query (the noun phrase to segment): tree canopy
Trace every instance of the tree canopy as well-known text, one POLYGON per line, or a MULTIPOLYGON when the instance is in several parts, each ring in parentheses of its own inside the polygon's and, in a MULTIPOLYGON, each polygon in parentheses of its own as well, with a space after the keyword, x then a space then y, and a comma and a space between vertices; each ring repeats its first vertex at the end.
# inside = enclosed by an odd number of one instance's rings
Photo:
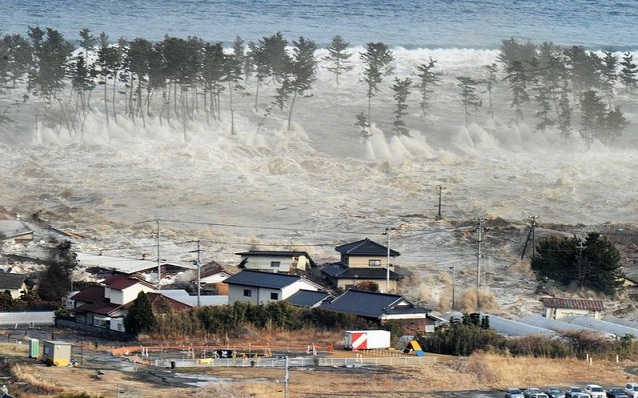
POLYGON ((137 297, 125 318, 124 319, 124 324, 125 328, 128 333, 137 334, 154 330, 157 321, 153 312, 152 306, 145 292, 140 292, 137 297))
POLYGON ((589 233, 584 240, 576 236, 569 238, 548 237, 540 241, 536 248, 536 253, 531 262, 532 269, 542 276, 558 282, 566 286, 574 282, 579 287, 589 289, 612 296, 614 296, 621 284, 620 280, 622 276, 619 250, 607 238, 597 233, 589 233))

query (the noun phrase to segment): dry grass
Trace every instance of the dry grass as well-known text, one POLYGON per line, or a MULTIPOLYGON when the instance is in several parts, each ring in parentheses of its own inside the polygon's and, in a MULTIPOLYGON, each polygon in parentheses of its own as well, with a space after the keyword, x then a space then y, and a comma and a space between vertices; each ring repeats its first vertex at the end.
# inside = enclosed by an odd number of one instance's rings
MULTIPOLYGON (((623 369, 632 364, 603 362, 588 365, 585 361, 505 357, 489 353, 479 353, 466 358, 437 356, 437 364, 407 367, 361 368, 348 369, 323 367, 314 369, 302 369, 291 368, 289 374, 289 397, 346 397, 355 396, 378 397, 415 397, 429 394, 467 390, 498 390, 512 386, 583 385, 592 381, 604 385, 620 385, 633 376, 623 369)), ((150 382, 146 371, 131 374, 108 369, 100 382, 93 379, 94 370, 78 368, 59 368, 33 364, 18 364, 13 372, 14 378, 31 386, 33 390, 19 393, 24 398, 54 395, 60 391, 85 392, 94 396, 114 396, 119 389, 120 397, 163 398, 187 395, 194 398, 211 396, 244 397, 256 396, 266 398, 282 397, 284 370, 279 368, 213 368, 196 370, 221 379, 217 382, 200 388, 183 388, 150 382)))

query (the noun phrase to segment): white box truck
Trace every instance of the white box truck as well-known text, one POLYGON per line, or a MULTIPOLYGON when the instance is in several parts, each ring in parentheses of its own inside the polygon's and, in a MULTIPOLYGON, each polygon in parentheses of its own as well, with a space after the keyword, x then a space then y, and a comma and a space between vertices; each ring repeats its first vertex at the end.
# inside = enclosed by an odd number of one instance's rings
POLYGON ((390 348, 391 335, 389 331, 381 330, 365 330, 361 331, 346 331, 344 337, 344 348, 347 350, 355 350, 378 349, 390 348))

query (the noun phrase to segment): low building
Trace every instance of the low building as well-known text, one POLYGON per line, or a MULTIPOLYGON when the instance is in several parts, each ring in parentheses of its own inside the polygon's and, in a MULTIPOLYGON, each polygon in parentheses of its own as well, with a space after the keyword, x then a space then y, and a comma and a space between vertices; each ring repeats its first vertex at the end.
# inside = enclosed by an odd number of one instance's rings
POLYGON ((540 300, 543 305, 543 314, 546 318, 553 319, 560 319, 565 317, 580 316, 586 316, 595 319, 600 320, 604 311, 603 303, 601 300, 585 299, 570 299, 550 297, 543 297, 540 300))
POLYGON ((305 278, 298 275, 281 274, 266 272, 260 272, 244 270, 228 278, 225 282, 229 287, 229 304, 231 305, 237 301, 250 302, 256 304, 262 304, 286 299, 301 290, 307 290, 314 291, 323 290, 321 286, 305 278))
POLYGON ((179 274, 184 272, 196 270, 196 266, 192 264, 182 264, 174 263, 163 260, 159 262, 150 260, 144 254, 139 258, 130 258, 110 256, 99 254, 76 253, 78 264, 82 268, 93 271, 98 274, 111 274, 115 273, 131 275, 141 275, 146 281, 158 284, 158 270, 160 271, 163 284, 169 282, 179 274))
POLYGON ((117 274, 108 278, 100 285, 90 285, 72 297, 74 304, 73 312, 78 322, 119 331, 123 331, 122 320, 127 313, 127 309, 126 305, 133 302, 137 297, 140 292, 148 293, 154 290, 153 286, 136 278, 121 274, 117 274))
POLYGON ((45 340, 42 344, 43 354, 41 359, 45 362, 50 359, 55 366, 66 366, 71 363, 72 355, 72 344, 67 342, 50 340, 45 340))
POLYGON ((323 302, 328 301, 334 299, 334 296, 328 292, 324 291, 300 290, 285 300, 295 306, 309 308, 315 308, 320 306, 323 302))
POLYGON ((22 295, 27 293, 27 287, 25 283, 26 279, 26 276, 22 274, 0 272, 0 293, 8 291, 13 299, 19 299, 22 295))
MULTIPOLYGON (((400 253, 385 246, 366 238, 361 240, 341 245, 334 249, 340 253, 340 261, 329 264, 321 268, 324 278, 335 288, 346 290, 351 288, 356 289, 366 285, 374 284, 381 292, 388 293, 397 291, 397 283, 403 277, 394 271, 395 267, 394 261, 396 257, 400 256, 400 253)), ((371 290, 365 288, 361 290, 371 290)))
POLYGON ((258 250, 251 250, 246 252, 235 253, 241 256, 241 261, 238 268, 249 270, 265 272, 280 273, 286 273, 293 274, 304 273, 317 266, 306 251, 280 251, 258 250))
MULTIPOLYGON (((218 295, 228 295, 228 286, 224 282, 227 278, 237 273, 240 269, 225 266, 214 261, 203 265, 200 267, 200 282, 203 287, 213 291, 218 295)), ((198 277, 194 276, 193 280, 196 281, 198 277)))
POLYGON ((438 320, 428 316, 430 310, 420 306, 400 295, 366 291, 351 289, 332 300, 325 302, 319 307, 326 310, 355 315, 383 324, 388 321, 396 321, 400 324, 403 331, 407 334, 413 334, 419 332, 432 332, 438 320))

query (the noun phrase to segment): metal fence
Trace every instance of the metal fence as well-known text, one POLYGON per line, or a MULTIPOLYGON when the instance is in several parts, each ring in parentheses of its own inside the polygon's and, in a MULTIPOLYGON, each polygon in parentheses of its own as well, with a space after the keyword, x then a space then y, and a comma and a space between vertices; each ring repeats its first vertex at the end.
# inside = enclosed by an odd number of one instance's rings
MULTIPOLYGON (((418 357, 404 356, 400 357, 388 356, 389 357, 365 358, 311 357, 288 357, 288 367, 309 367, 314 366, 337 367, 359 367, 382 366, 417 366, 421 365, 432 364, 436 362, 436 357, 418 357)), ((286 358, 282 357, 260 358, 213 358, 191 359, 149 359, 148 364, 154 366, 168 368, 201 367, 285 367, 286 358)))

